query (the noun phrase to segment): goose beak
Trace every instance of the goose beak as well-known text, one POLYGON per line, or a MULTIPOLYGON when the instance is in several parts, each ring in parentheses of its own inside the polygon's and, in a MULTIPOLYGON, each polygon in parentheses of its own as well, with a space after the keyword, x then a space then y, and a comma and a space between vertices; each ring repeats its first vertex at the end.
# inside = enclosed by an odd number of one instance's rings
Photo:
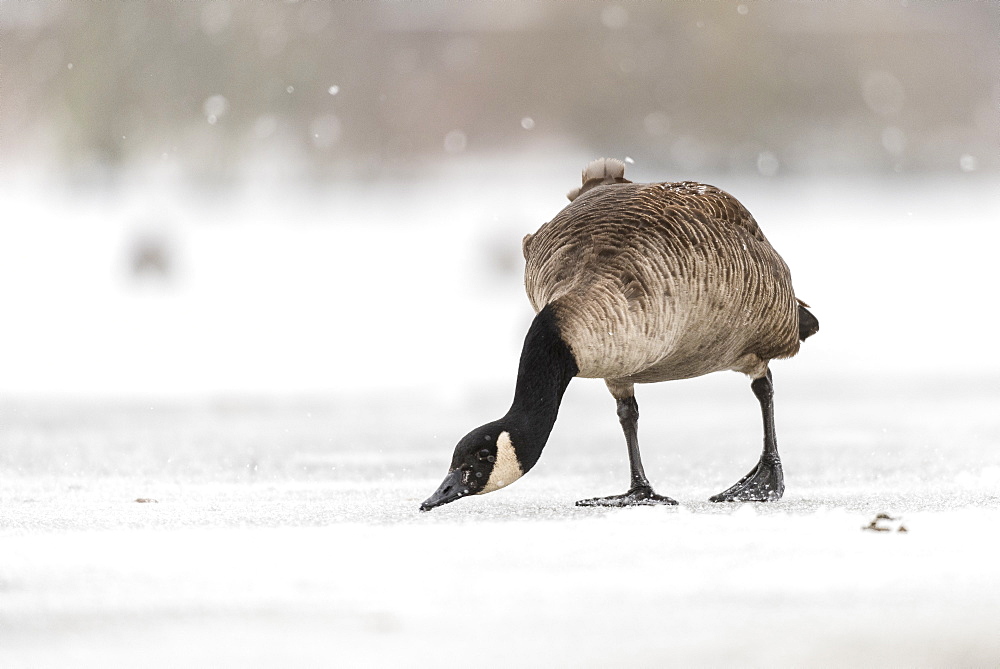
POLYGON ((427 511, 436 507, 455 501, 461 497, 469 494, 469 490, 463 481, 463 472, 459 469, 454 469, 449 472, 440 486, 435 493, 421 504, 420 511, 427 511))

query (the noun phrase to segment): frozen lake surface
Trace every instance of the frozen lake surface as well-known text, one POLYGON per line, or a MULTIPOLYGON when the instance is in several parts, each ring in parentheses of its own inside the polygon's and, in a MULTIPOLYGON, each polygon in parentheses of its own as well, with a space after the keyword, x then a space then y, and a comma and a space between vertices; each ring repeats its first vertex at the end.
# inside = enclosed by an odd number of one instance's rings
POLYGON ((503 412, 508 395, 503 387, 463 398, 415 400, 410 394, 165 402, 4 402, 4 451, 0 456, 0 663, 4 666, 436 666, 462 662, 485 666, 895 665, 900 666, 993 665, 1000 656, 1000 570, 995 569, 1000 511, 999 391, 993 378, 940 379, 928 388, 908 381, 783 378, 781 363, 775 365, 779 438, 789 489, 775 504, 714 505, 704 500, 742 475, 758 456, 760 440, 756 403, 743 378, 733 373, 639 389, 641 439, 653 485, 680 501, 679 508, 586 509, 573 506, 574 499, 624 491, 628 465, 612 402, 599 382, 573 381, 553 436, 537 468, 512 487, 419 514, 416 506, 438 485, 460 433, 503 412), (887 532, 863 530, 880 512, 894 516, 887 532))

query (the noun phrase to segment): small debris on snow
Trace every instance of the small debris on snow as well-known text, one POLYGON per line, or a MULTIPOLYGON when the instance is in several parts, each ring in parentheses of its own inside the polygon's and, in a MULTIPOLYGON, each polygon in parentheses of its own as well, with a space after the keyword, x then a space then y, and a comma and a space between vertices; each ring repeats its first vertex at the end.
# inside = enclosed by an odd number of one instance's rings
POLYGON ((878 513, 875 517, 867 526, 863 526, 861 529, 878 532, 908 532, 907 528, 902 523, 901 518, 897 518, 885 513, 878 513))
POLYGON ((158 500, 150 498, 136 498, 134 503, 158 503, 158 500))

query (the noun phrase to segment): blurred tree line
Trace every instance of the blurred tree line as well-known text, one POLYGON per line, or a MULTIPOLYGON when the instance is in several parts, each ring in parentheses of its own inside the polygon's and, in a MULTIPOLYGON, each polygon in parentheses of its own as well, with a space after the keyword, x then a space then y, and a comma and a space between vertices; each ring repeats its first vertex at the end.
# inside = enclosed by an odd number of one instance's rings
POLYGON ((634 156, 672 170, 777 173, 969 171, 1000 169, 1000 3, 942 3, 909 1, 864 3, 720 2, 388 2, 165 2, 0 0, 0 148, 7 166, 35 161, 71 176, 94 171, 112 173, 161 164, 195 180, 234 181, 259 164, 322 180, 376 174, 462 153, 582 151, 634 156))

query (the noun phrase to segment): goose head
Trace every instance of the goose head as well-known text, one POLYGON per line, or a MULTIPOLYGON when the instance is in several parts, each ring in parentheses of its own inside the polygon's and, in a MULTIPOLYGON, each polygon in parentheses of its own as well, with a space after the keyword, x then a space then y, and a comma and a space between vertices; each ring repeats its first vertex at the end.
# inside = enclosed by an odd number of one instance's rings
POLYGON ((492 492, 511 484, 532 468, 538 461, 557 417, 558 409, 566 387, 578 371, 572 352, 561 337, 552 307, 546 306, 535 317, 526 336, 519 365, 514 396, 510 410, 500 419, 476 428, 461 439, 455 449, 448 473, 437 491, 422 504, 420 510, 426 511, 466 496, 492 492))
POLYGON ((436 492, 421 504, 421 512, 452 502, 464 496, 489 493, 509 485, 522 476, 530 467, 523 456, 519 457, 510 429, 501 420, 476 428, 461 439, 456 447, 448 473, 436 492))

